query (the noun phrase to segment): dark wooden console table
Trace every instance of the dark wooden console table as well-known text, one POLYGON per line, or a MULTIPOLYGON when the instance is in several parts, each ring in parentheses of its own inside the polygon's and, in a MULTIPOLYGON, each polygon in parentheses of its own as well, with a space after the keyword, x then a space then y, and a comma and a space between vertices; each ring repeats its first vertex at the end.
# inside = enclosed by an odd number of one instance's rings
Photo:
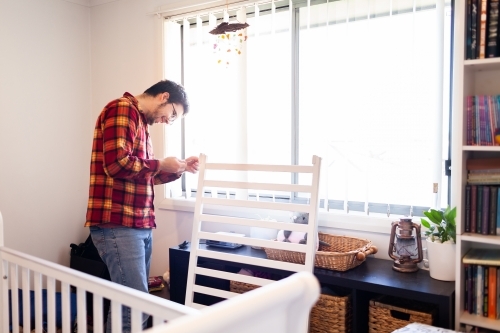
MULTIPOLYGON (((345 272, 334 271, 316 268, 314 273, 322 285, 349 288, 352 292, 352 303, 353 313, 352 322, 353 332, 360 333, 368 332, 368 317, 369 301, 377 296, 386 295, 433 304, 438 310, 436 326, 450 329, 454 329, 454 305, 455 283, 436 280, 431 278, 428 271, 422 270, 412 273, 402 273, 392 270, 393 261, 368 257, 364 263, 357 267, 345 272)), ((170 299, 178 303, 184 304, 190 251, 188 246, 185 250, 175 247, 169 248, 170 272, 170 299)), ((199 258, 199 265, 204 267, 236 272, 242 267, 264 271, 284 277, 289 276, 292 272, 258 267, 208 258, 199 258)), ((209 286, 229 291, 229 281, 207 277, 197 276, 197 284, 209 286)), ((232 250, 209 247, 212 249, 223 252, 234 253, 256 257, 265 258, 267 254, 263 251, 253 249, 247 246, 232 250)), ((207 305, 213 304, 220 300, 208 295, 195 295, 195 302, 207 305)), ((202 243, 201 248, 207 247, 202 243)))

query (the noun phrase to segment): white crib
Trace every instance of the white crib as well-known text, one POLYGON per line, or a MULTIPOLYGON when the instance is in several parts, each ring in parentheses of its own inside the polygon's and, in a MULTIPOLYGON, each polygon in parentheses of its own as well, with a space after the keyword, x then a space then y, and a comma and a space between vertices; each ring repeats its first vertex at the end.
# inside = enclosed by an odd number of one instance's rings
POLYGON ((319 297, 319 283, 310 272, 299 272, 287 278, 200 310, 195 309, 126 287, 8 248, 4 247, 3 222, 0 212, 0 257, 2 268, 2 281, 0 289, 0 333, 10 332, 9 316, 12 318, 12 333, 20 333, 18 306, 22 303, 23 320, 21 324, 23 332, 31 332, 42 333, 45 329, 50 333, 57 333, 56 316, 61 317, 62 325, 59 329, 64 333, 73 332, 72 321, 71 300, 74 295, 72 290, 76 290, 76 326, 79 332, 87 332, 86 301, 86 292, 93 293, 93 331, 97 333, 103 332, 103 299, 110 299, 112 315, 112 332, 122 332, 121 315, 122 305, 130 307, 132 312, 132 332, 142 331, 142 312, 151 315, 153 319, 153 327, 147 330, 153 333, 168 332, 224 333, 235 332, 269 332, 284 333, 299 332, 307 322, 309 312, 319 297), (33 293, 34 327, 31 322, 31 305, 30 293, 33 293), (22 290, 22 299, 18 298, 18 292, 11 292, 11 310, 9 310, 9 290, 15 291, 22 290), (57 313, 56 296, 60 296, 61 304, 61 313, 57 313), (46 304, 43 303, 42 291, 46 296, 46 304))

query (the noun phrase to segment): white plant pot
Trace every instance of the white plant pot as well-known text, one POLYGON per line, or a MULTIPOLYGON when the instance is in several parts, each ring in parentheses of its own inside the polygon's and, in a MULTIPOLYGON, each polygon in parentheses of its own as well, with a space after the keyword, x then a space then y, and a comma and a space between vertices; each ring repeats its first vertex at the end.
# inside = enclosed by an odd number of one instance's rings
POLYGON ((433 242, 429 239, 427 239, 427 249, 429 269, 430 274, 431 278, 444 281, 455 281, 455 262, 456 244, 452 243, 447 243, 433 242))

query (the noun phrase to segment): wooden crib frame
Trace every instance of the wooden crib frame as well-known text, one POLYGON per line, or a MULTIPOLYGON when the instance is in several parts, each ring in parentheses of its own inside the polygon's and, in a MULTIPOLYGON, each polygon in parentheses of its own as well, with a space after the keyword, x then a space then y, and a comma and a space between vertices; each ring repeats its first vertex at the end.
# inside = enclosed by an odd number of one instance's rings
POLYGON ((93 293, 94 332, 100 333, 104 330, 103 314, 103 298, 111 301, 112 332, 122 332, 121 313, 122 305, 130 307, 132 312, 132 332, 142 332, 142 312, 151 315, 153 319, 153 327, 148 330, 153 333, 177 333, 186 332, 209 333, 251 332, 298 333, 307 322, 310 310, 319 297, 319 283, 311 273, 305 272, 298 273, 287 278, 259 289, 203 309, 199 310, 148 294, 54 263, 8 248, 4 246, 3 221, 0 212, 0 259, 2 274, 2 280, 0 288, 0 333, 9 333, 9 317, 12 316, 12 333, 19 333, 21 328, 17 325, 20 315, 18 308, 22 300, 22 313, 31 314, 30 291, 34 291, 34 327, 31 327, 31 315, 23 315, 22 329, 24 333, 29 332, 33 329, 37 333, 44 332, 44 321, 48 333, 56 333, 56 294, 60 294, 61 298, 62 333, 72 333, 70 307, 72 288, 76 289, 76 325, 79 333, 87 332, 86 303, 86 292, 93 293), (11 298, 12 310, 9 310, 9 290, 23 290, 21 301, 18 297, 14 291, 11 298), (43 317, 42 290, 47 291, 46 318, 43 317))

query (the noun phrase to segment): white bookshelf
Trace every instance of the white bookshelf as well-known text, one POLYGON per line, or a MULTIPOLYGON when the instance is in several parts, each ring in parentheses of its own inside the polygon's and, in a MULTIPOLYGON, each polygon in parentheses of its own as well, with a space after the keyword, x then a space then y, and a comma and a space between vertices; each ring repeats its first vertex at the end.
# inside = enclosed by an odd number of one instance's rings
POLYGON ((491 248, 500 250, 500 236, 490 236, 464 232, 465 194, 465 188, 467 176, 466 162, 468 158, 491 157, 500 157, 500 146, 466 146, 466 97, 470 95, 495 95, 500 94, 500 58, 465 60, 466 38, 466 0, 456 0, 455 7, 454 47, 452 119, 452 169, 451 180, 452 184, 451 197, 451 205, 457 207, 457 247, 456 260, 455 321, 455 331, 464 331, 465 324, 500 331, 500 320, 494 320, 464 312, 464 272, 462 262, 462 258, 470 248, 491 248))

